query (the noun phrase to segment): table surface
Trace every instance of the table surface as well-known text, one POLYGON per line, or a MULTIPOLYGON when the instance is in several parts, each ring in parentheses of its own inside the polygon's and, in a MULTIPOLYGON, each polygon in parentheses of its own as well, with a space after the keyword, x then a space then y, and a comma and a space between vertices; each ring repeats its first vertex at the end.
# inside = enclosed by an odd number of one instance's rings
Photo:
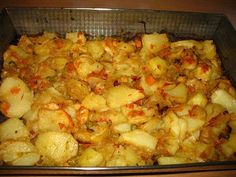
MULTIPOLYGON (((225 14, 229 19, 233 25, 236 30, 236 0, 175 0, 0 0, 0 8, 7 7, 73 7, 88 8, 86 7, 93 8, 120 8, 151 9, 164 10, 179 11, 189 11, 200 12, 221 13, 225 14)), ((183 173, 159 174, 158 176, 173 177, 180 176, 186 177, 188 176, 195 177, 202 176, 200 177, 211 176, 215 177, 226 176, 236 176, 236 169, 220 170, 216 171, 212 169, 208 171, 183 173)), ((44 176, 49 176, 46 174, 42 175, 44 176)), ((11 172, 11 176, 15 176, 11 172)), ((150 175, 142 175, 144 176, 148 176, 150 175)), ((20 174, 19 174, 21 176, 25 176, 20 174)), ((154 176, 153 174, 150 176, 154 176)), ((1 177, 1 171, 0 174, 1 177)), ((52 175, 55 176, 55 174, 52 175)))

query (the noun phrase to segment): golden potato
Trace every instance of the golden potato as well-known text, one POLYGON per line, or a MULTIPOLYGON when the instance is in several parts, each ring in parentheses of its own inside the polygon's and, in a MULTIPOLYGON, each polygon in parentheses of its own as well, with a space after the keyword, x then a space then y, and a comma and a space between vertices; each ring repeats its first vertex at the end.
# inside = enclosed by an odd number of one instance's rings
POLYGON ((37 150, 31 143, 27 141, 6 141, 0 144, 0 153, 4 162, 10 165, 35 165, 35 164, 39 159, 39 153, 38 155, 37 150))
POLYGON ((15 118, 11 118, 0 124, 0 142, 2 142, 8 140, 13 140, 29 138, 29 132, 25 125, 24 124, 22 120, 15 118))
POLYGON ((39 153, 52 159, 57 163, 59 164, 63 164, 64 163, 71 158, 77 155, 78 148, 78 144, 76 140, 74 139, 72 135, 67 133, 61 132, 47 131, 49 132, 41 133, 39 134, 36 140, 35 144, 39 152, 39 153))
POLYGON ((79 162, 78 162, 80 166, 98 166, 102 163, 103 159, 103 158, 102 154, 98 152, 91 148, 87 148, 82 154, 79 158, 79 162))
POLYGON ((33 95, 26 84, 20 79, 16 77, 9 77, 4 79, 0 87, 0 101, 2 101, 1 111, 2 111, 5 116, 12 118, 19 118, 23 116, 26 112, 30 110, 31 105, 33 101, 33 95))
POLYGON ((144 131, 140 130, 137 129, 126 133, 122 133, 119 139, 120 142, 128 143, 141 148, 147 148, 147 150, 154 150, 156 146, 157 142, 157 139, 151 135, 144 131))
POLYGON ((120 86, 113 87, 108 90, 106 94, 107 103, 109 107, 114 108, 118 107, 131 103, 140 99, 144 98, 144 96, 139 90, 133 89, 129 87, 124 85, 120 85, 120 86))

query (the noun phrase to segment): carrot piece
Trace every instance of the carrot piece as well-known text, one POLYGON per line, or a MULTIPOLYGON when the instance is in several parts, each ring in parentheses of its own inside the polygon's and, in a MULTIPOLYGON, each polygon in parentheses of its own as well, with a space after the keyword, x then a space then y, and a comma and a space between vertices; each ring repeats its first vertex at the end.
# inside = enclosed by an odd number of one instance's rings
POLYGON ((8 102, 2 102, 1 107, 1 109, 4 115, 7 115, 8 113, 8 109, 9 111, 10 106, 8 102))
POLYGON ((85 148, 87 148, 92 144, 87 143, 81 145, 85 148))
POLYGON ((128 115, 129 116, 134 117, 138 116, 142 116, 146 114, 141 110, 133 110, 129 112, 128 115))
POLYGON ((56 48, 60 49, 61 48, 65 45, 64 44, 63 40, 59 39, 55 39, 55 42, 54 40, 56 48))
POLYGON ((142 43, 140 38, 137 38, 134 40, 135 44, 136 49, 137 48, 141 48, 142 47, 142 43))
POLYGON ((133 109, 134 109, 134 104, 132 103, 130 104, 125 105, 128 107, 126 108, 133 109))
POLYGON ((18 94, 19 93, 21 89, 19 87, 15 86, 16 87, 12 87, 10 91, 12 94, 18 94))
POLYGON ((149 85, 153 85, 155 83, 155 79, 152 75, 148 75, 145 79, 146 83, 149 85))
POLYGON ((62 123, 58 123, 58 124, 60 128, 60 129, 64 129, 65 127, 66 126, 62 123))
POLYGON ((70 71, 74 71, 76 69, 74 63, 73 62, 69 62, 67 65, 67 69, 70 71))

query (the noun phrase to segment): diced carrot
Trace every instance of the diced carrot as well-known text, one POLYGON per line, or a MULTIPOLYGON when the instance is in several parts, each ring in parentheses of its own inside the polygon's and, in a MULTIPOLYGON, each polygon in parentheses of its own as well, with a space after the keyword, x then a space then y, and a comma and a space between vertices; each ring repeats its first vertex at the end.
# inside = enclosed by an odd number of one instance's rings
POLYGON ((195 92, 195 88, 191 86, 189 86, 188 89, 188 93, 191 94, 195 92))
POLYGON ((1 109, 4 115, 7 115, 8 113, 8 109, 9 111, 10 106, 8 102, 2 102, 1 107, 1 109))
POLYGON ((87 143, 81 145, 85 148, 87 148, 92 144, 87 143))
POLYGON ((21 89, 19 87, 15 86, 16 87, 12 87, 10 91, 12 94, 18 94, 19 93, 21 89))
POLYGON ((64 46, 63 40, 59 39, 55 39, 55 42, 54 40, 56 47, 56 48, 60 49, 61 48, 64 46))
POLYGON ((77 32, 77 36, 79 39, 82 34, 83 36, 83 32, 77 32))
POLYGON ((190 65, 194 63, 195 61, 193 57, 193 56, 188 55, 183 58, 183 59, 185 63, 190 65))
POLYGON ((73 62, 69 62, 68 64, 67 62, 67 69, 70 71, 74 71, 76 69, 74 63, 73 62))
MULTIPOLYGON (((134 102, 133 103, 141 106, 143 103, 143 99, 140 99, 134 102)), ((143 93, 142 91, 141 93, 143 93)))
POLYGON ((94 92, 99 95, 101 95, 102 94, 104 90, 102 88, 96 87, 95 86, 94 92))
POLYGON ((97 72, 93 72, 89 74, 88 73, 88 77, 95 77, 105 80, 107 79, 108 75, 105 71, 105 69, 100 70, 102 71, 97 72))
POLYGON ((126 108, 133 109, 134 109, 134 104, 132 103, 130 104, 125 105, 128 107, 126 108))
POLYGON ((133 110, 129 112, 128 115, 132 117, 139 116, 145 115, 143 114, 145 113, 141 110, 133 110))
POLYGON ((168 46, 167 48, 163 48, 158 54, 161 58, 165 58, 169 55, 171 54, 170 48, 168 46))
POLYGON ((205 63, 204 63, 200 65, 201 68, 204 73, 208 72, 209 70, 209 66, 205 63))
POLYGON ((146 83, 149 85, 153 85, 155 83, 155 79, 152 75, 148 75, 145 79, 146 83))
POLYGON ((134 43, 135 41, 135 47, 137 48, 141 48, 142 47, 142 43, 140 38, 135 38, 134 43))
POLYGON ((105 117, 100 117, 98 120, 98 122, 109 122, 111 120, 109 118, 105 117))
POLYGON ((66 126, 62 123, 58 123, 58 124, 60 128, 60 129, 64 129, 65 127, 66 126))

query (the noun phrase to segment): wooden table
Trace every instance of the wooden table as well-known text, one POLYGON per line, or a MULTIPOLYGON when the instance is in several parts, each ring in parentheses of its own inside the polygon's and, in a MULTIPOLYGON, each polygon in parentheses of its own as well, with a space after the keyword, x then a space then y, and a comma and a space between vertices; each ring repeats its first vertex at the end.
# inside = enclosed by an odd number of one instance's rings
MULTIPOLYGON (((124 8, 147 9, 169 10, 174 11, 191 11, 200 12, 221 13, 226 14, 236 30, 236 0, 177 0, 115 0, 0 0, 0 8, 7 7, 75 7, 110 8, 124 8)), ((215 177, 226 176, 236 176, 236 165, 234 165, 229 168, 212 168, 206 169, 202 171, 197 171, 191 170, 188 172, 180 173, 182 172, 175 173, 172 168, 171 173, 158 174, 158 176, 173 177, 179 176, 188 177, 200 177, 211 176, 215 177)), ((25 171, 20 171, 22 172, 18 172, 18 176, 25 176, 25 172, 29 174, 26 176, 48 176, 52 175, 55 176, 59 175, 63 175, 63 171, 58 173, 56 171, 52 172, 43 171, 39 172, 35 172, 31 174, 25 171)), ((8 176, 14 176, 16 172, 10 170, 8 176)), ((154 174, 144 174, 141 176, 157 176, 154 174)), ((6 171, 0 175, 6 176, 7 171, 6 171)), ((72 176, 67 172, 66 176, 72 176)), ((76 175, 76 173, 73 174, 76 175)))

